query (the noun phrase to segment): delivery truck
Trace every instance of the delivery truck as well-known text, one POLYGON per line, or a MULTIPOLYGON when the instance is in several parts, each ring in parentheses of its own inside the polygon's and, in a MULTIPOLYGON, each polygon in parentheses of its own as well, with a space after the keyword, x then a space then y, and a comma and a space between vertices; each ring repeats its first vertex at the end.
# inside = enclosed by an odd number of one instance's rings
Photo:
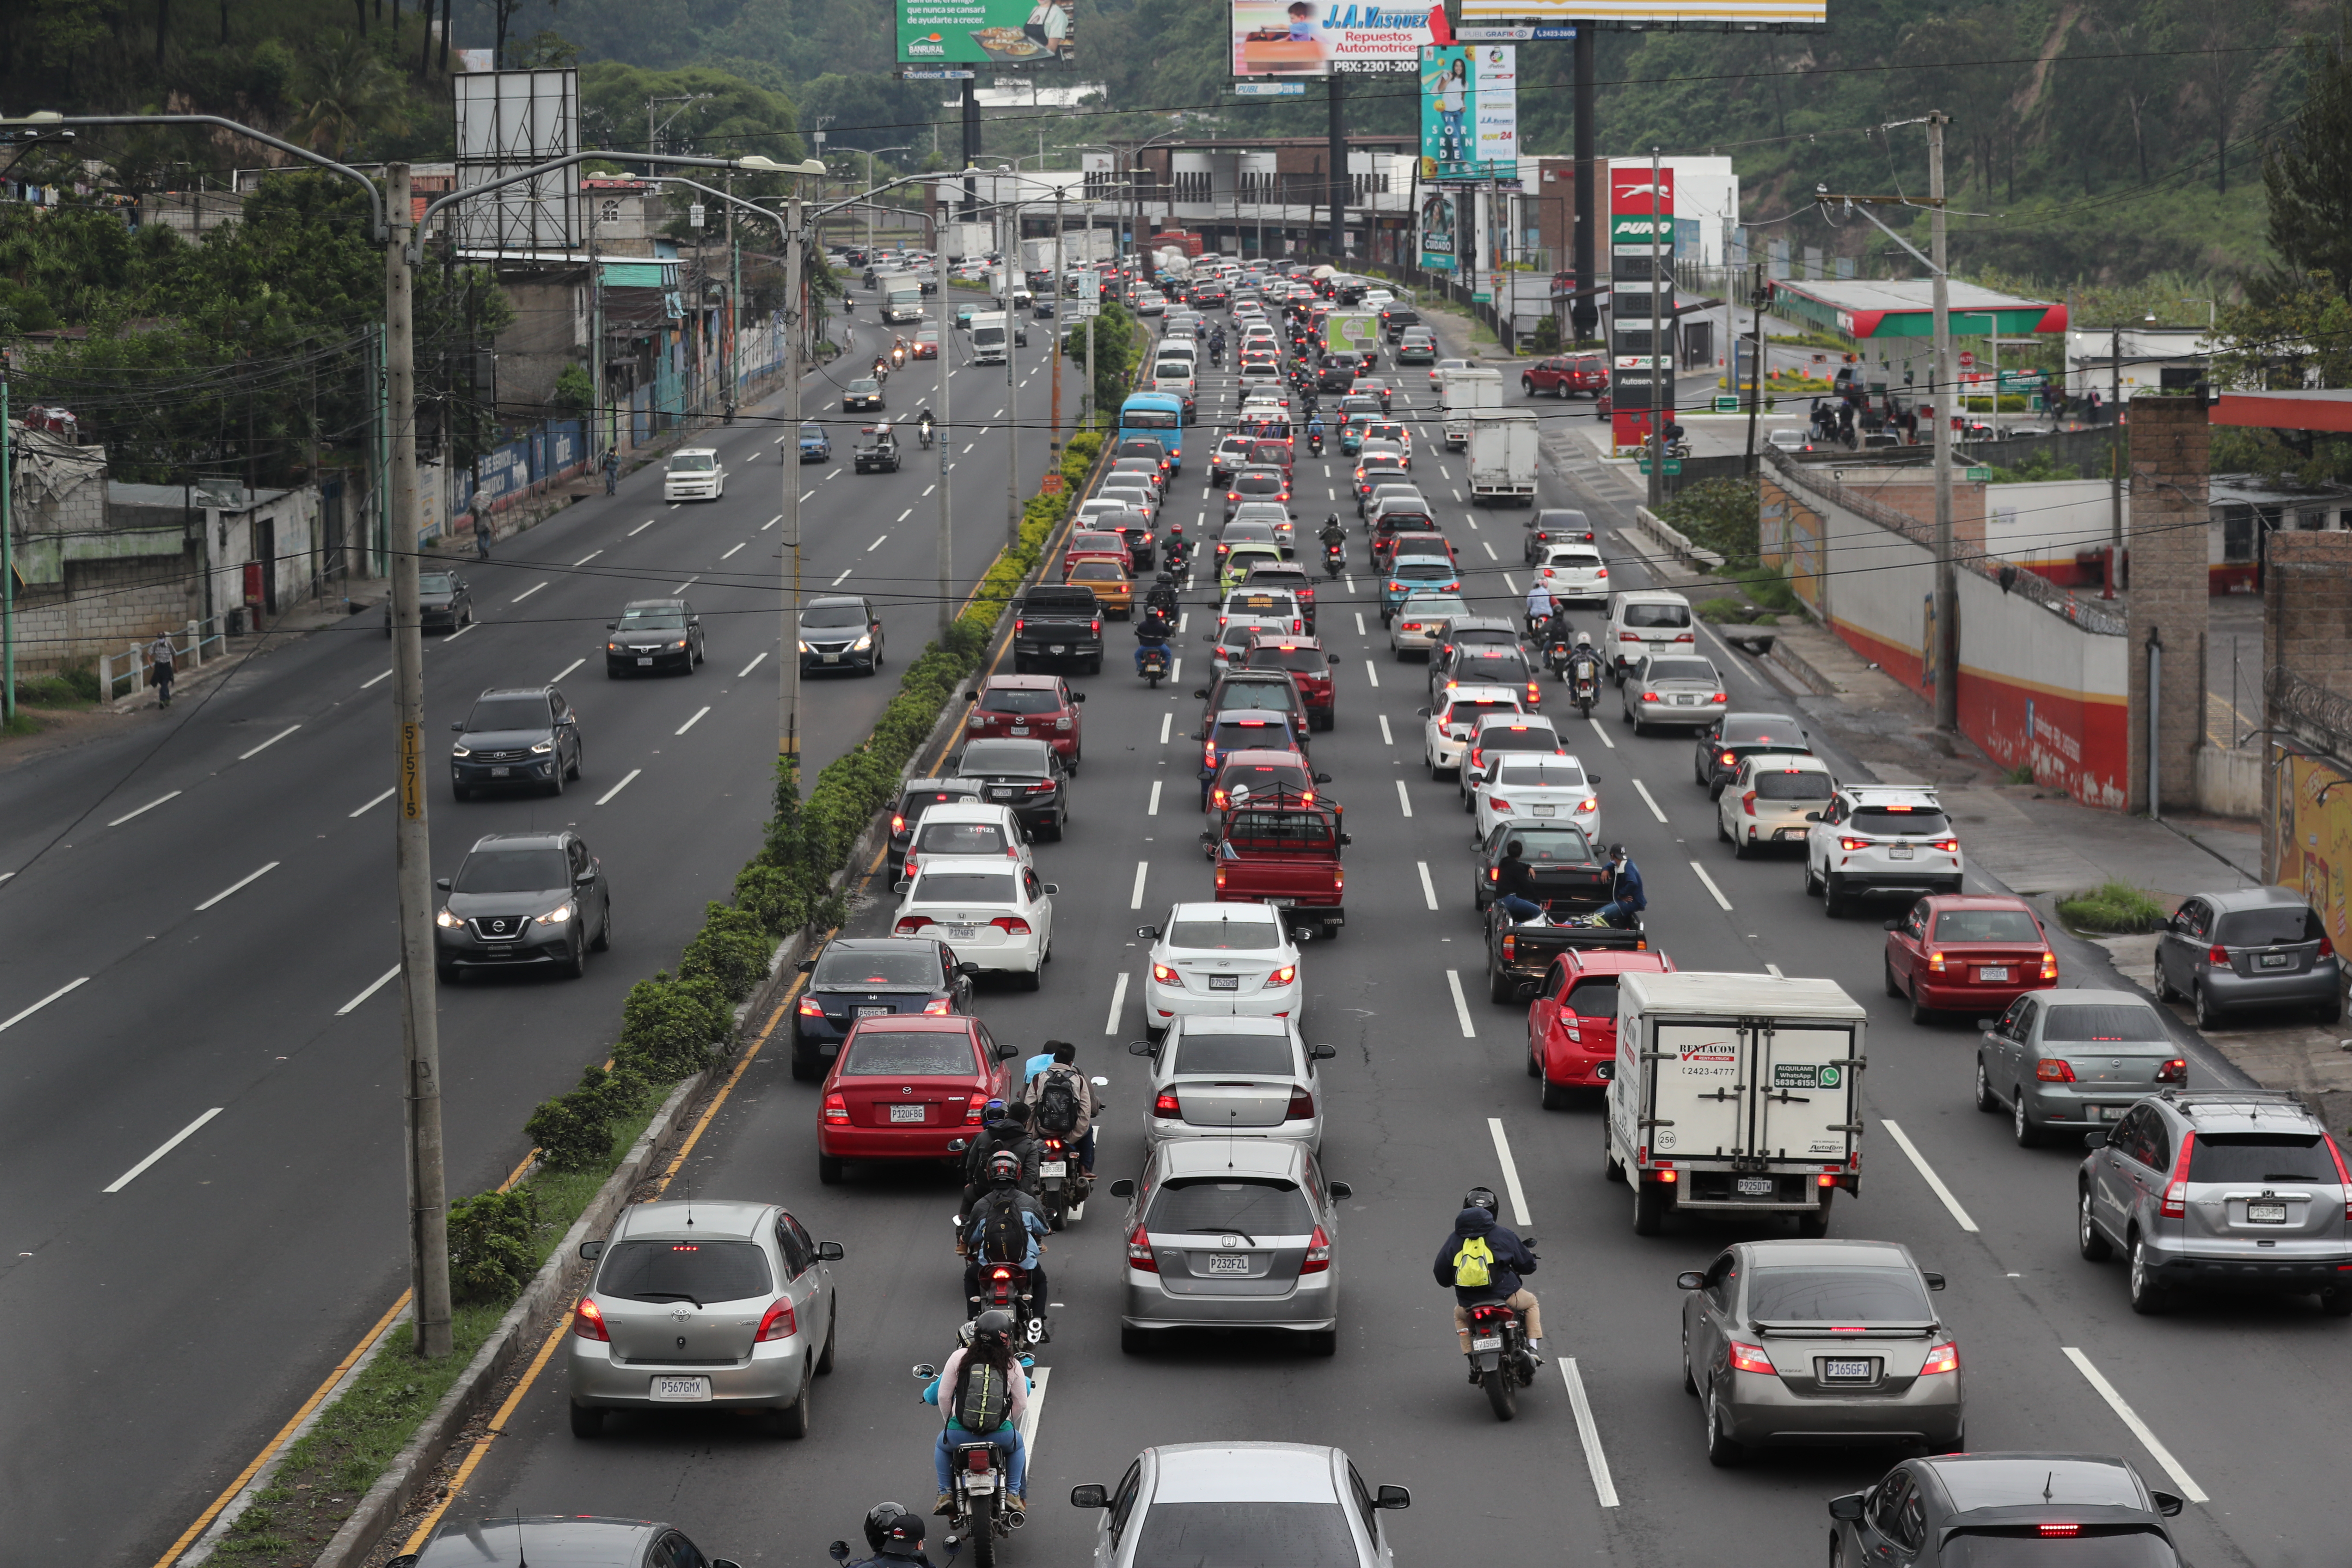
POLYGON ((950 262, 978 260, 995 249, 997 238, 996 226, 991 223, 954 222, 942 225, 940 244, 950 262))
POLYGON ((1471 413, 1467 439, 1472 504, 1532 504, 1536 496, 1539 435, 1538 417, 1532 409, 1495 407, 1471 413))
POLYGON ((1675 1210, 1790 1215, 1802 1237, 1825 1237, 1834 1193, 1858 1194, 1865 1012, 1832 981, 1746 973, 1624 973, 1618 980, 1617 1051, 1607 1092, 1604 1155, 1608 1178, 1633 1185, 1634 1233, 1655 1236, 1675 1210))
POLYGON ((1503 384, 1499 371, 1476 366, 1446 370, 1441 373, 1439 395, 1441 429, 1447 450, 1462 450, 1467 444, 1471 414, 1478 410, 1504 406, 1503 384))

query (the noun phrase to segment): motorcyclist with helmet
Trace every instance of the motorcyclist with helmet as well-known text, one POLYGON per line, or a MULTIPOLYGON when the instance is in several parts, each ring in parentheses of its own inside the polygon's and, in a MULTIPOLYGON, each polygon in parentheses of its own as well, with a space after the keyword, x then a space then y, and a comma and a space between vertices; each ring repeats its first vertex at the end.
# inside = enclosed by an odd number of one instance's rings
POLYGON ((1008 1313, 993 1310, 981 1314, 971 1325, 971 1340, 948 1356, 938 1376, 923 1391, 921 1398, 947 1413, 935 1449, 935 1470, 939 1491, 934 1514, 951 1513, 950 1465, 955 1447, 970 1442, 986 1442, 999 1450, 1006 1464, 1006 1505, 1015 1513, 1025 1513, 1026 1454, 1018 1424, 1032 1396, 1027 1376, 1012 1343, 1014 1326, 1008 1313), (968 1419, 982 1423, 978 1431, 963 1424, 968 1419))
POLYGON ((919 407, 916 416, 916 421, 919 441, 922 447, 928 449, 932 446, 934 438, 935 419, 927 403, 919 407))
MULTIPOLYGON (((1515 1231, 1497 1224, 1496 1194, 1485 1187, 1473 1187, 1465 1196, 1451 1232, 1438 1252, 1433 1270, 1437 1285, 1454 1289, 1458 1302, 1453 1315, 1460 1347, 1466 1358, 1470 1353, 1469 1307, 1498 1300, 1520 1313, 1528 1337, 1529 1352, 1540 1366, 1542 1339, 1538 1298, 1522 1284, 1521 1276, 1536 1271, 1537 1258, 1515 1231)), ((1474 1363, 1470 1382, 1479 1381, 1474 1363)))
POLYGON ((1335 511, 1328 515, 1327 520, 1318 536, 1320 542, 1328 548, 1345 547, 1346 531, 1339 514, 1335 511))
POLYGON ((1307 426, 1310 456, 1320 456, 1324 450, 1325 426, 1318 412, 1311 412, 1307 426))
POLYGON ((968 1257, 964 1279, 966 1298, 976 1311, 981 1299, 982 1271, 993 1264, 1017 1264, 1028 1273, 1033 1300, 1044 1301, 1046 1284, 1041 1263, 1042 1241, 1052 1230, 1040 1202, 1022 1186, 1022 1163, 1011 1152, 1001 1152, 991 1159, 985 1194, 966 1208, 961 1247, 968 1257), (991 1234, 1017 1236, 1021 1257, 987 1257, 991 1234))
MULTIPOLYGON (((1033 1107, 1032 1122, 1043 1136, 1057 1136, 1078 1155, 1082 1181, 1092 1181, 1095 1174, 1095 1121, 1104 1108, 1086 1075, 1075 1067, 1076 1046, 1068 1041, 1045 1041, 1044 1065, 1032 1064, 1034 1069, 1023 1092, 1024 1100, 1033 1107), (1055 1083, 1067 1089, 1076 1103, 1072 1127, 1058 1130, 1049 1124, 1056 1118, 1046 1105, 1047 1087, 1055 1083)), ((1066 1113, 1068 1104, 1058 1093, 1054 1096, 1055 1107, 1066 1113)))
POLYGON ((1138 644, 1134 656, 1135 672, 1139 676, 1145 673, 1147 653, 1154 651, 1165 661, 1171 659, 1170 643, 1173 633, 1173 621, 1165 609, 1156 602, 1147 599, 1146 607, 1134 627, 1138 644))
POLYGON ((1589 632, 1578 631, 1573 636, 1565 668, 1565 677, 1572 688, 1588 678, 1597 692, 1602 672, 1601 658, 1593 647, 1589 632))
POLYGON ((855 1563, 847 1562, 847 1543, 836 1541, 832 1546, 832 1555, 845 1568, 901 1568, 907 1563, 929 1564, 924 1550, 925 1525, 922 1518, 895 1501, 885 1501, 868 1511, 863 1526, 870 1555, 855 1563))
POLYGON ((1029 1127, 1030 1109, 1023 1103, 992 1099, 983 1107, 983 1129, 966 1152, 963 1212, 967 1215, 987 1187, 991 1160, 999 1152, 1012 1152, 1020 1163, 1020 1184, 1024 1189, 1034 1191, 1039 1154, 1029 1127))

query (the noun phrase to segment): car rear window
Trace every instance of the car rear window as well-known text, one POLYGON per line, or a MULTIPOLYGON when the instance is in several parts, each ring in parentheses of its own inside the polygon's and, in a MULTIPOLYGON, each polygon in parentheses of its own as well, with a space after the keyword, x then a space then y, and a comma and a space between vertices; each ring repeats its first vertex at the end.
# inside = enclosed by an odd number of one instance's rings
POLYGON ((480 849, 467 855, 453 883, 452 890, 458 893, 511 893, 559 889, 570 886, 572 879, 564 851, 553 847, 480 849))
POLYGON ((937 824, 926 823, 920 827, 916 841, 916 849, 933 855, 995 856, 1003 854, 1009 848, 1003 828, 998 824, 945 822, 937 824))
POLYGON ((2122 1002, 2050 1006, 2046 1007, 2042 1037, 2046 1041, 2101 1043, 2168 1042, 2169 1037, 2154 1011, 2142 1003, 2122 1002))
POLYGON ((2172 1547, 2153 1527, 2138 1525, 2084 1525, 2065 1537, 2042 1537, 2037 1525, 1955 1531, 1939 1549, 1939 1560, 1952 1568, 2178 1568, 2179 1559, 2172 1547))
POLYGON ((1848 824, 1857 832, 1887 835, 1937 835, 1950 832, 1950 824, 1945 814, 1937 809, 1894 806, 1878 807, 1864 806, 1856 809, 1848 824))
POLYGON ((1400 616, 1426 626, 1432 623, 1465 616, 1470 612, 1467 604, 1457 596, 1423 592, 1407 595, 1399 607, 1400 616))
POLYGON ((603 1256, 594 1293, 635 1301, 687 1300, 699 1305, 759 1297, 770 1293, 772 1275, 758 1245, 745 1241, 666 1241, 647 1239, 614 1242, 603 1256))
POLYGON ((1251 449, 1251 455, 1255 461, 1270 465, 1282 465, 1291 460, 1291 450, 1287 445, 1280 442, 1269 441, 1255 444, 1251 449))
POLYGON ((1504 647, 1478 647, 1466 651, 1458 658, 1450 674, 1454 679, 1464 684, 1517 684, 1532 679, 1532 673, 1524 657, 1514 649, 1504 647))
POLYGON ((1144 1515, 1132 1562, 1133 1568, 1200 1568, 1211 1564, 1262 1564, 1282 1568, 1352 1568, 1360 1559, 1341 1509, 1336 1504, 1246 1501, 1156 1503, 1144 1515))
POLYGON ((1633 628, 1678 628, 1690 626, 1690 612, 1685 605, 1635 602, 1622 605, 1622 625, 1633 628))
POLYGON ((1285 481, 1279 475, 1246 473, 1236 478, 1234 488, 1237 492, 1246 494, 1277 494, 1285 488, 1285 481))
POLYGON ((827 949, 811 977, 810 985, 815 989, 937 989, 941 982, 941 963, 934 952, 920 951, 856 951, 837 946, 827 949))
POLYGON ((915 904, 1010 904, 1015 900, 1014 878, 1010 871, 926 871, 919 875, 910 896, 915 904))
POLYGON ((908 1077, 964 1077, 977 1074, 971 1039, 961 1032, 898 1030, 859 1033, 840 1069, 843 1076, 908 1077))
POLYGON ((2214 940, 2228 946, 2250 946, 2316 942, 2326 935, 2318 915, 2308 908, 2275 907, 2222 912, 2214 940))
POLYGON ((1263 721, 1238 721, 1219 723, 1215 728, 1213 743, 1219 752, 1246 749, 1287 749, 1290 744, 1288 727, 1279 718, 1263 721))
POLYGON ((1589 840, 1580 827, 1564 825, 1546 827, 1514 827, 1510 840, 1520 845, 1520 857, 1532 864, 1570 864, 1591 865, 1596 863, 1589 840))
POLYGON ((1558 748, 1557 734, 1548 727, 1490 726, 1478 735, 1478 742, 1481 749, 1487 752, 1532 751, 1552 752, 1558 748))
POLYGON ((1248 920, 1180 920, 1167 929, 1165 941, 1172 948, 1226 951, 1259 951, 1278 948, 1283 942, 1277 926, 1270 921, 1248 920))
POLYGON ((1399 560, 1392 568, 1393 575, 1402 581, 1447 581, 1458 574, 1450 561, 1440 558, 1412 557, 1399 560))
MULTIPOLYGON (((2039 943, 2043 936, 2030 912, 2015 910, 1948 910, 1937 915, 1933 929, 1934 940, 1948 942, 1992 942, 2039 943)), ((2054 1014, 2074 1009, 2053 1009, 2054 1014)))
POLYGON ((1488 714, 1516 713, 1519 710, 1513 702, 1489 700, 1455 700, 1447 710, 1443 721, 1450 725, 1475 724, 1480 717, 1488 714))
POLYGON ((1775 745, 1784 751, 1801 751, 1805 749, 1800 726, 1786 719, 1730 716, 1721 721, 1717 740, 1726 745, 1775 745))
POLYGON ((1223 768, 1219 776, 1219 786, 1227 790, 1232 800, 1240 801, 1280 786, 1304 792, 1310 788, 1309 781, 1303 768, 1289 764, 1253 763, 1223 768))
POLYGON ((1171 1071, 1181 1074, 1243 1073, 1261 1075, 1288 1075, 1296 1068, 1292 1050, 1286 1037, 1276 1035, 1208 1033, 1195 1036, 1188 1032, 1180 1039, 1171 1071))
POLYGON ((1753 1321, 1856 1324, 1921 1321, 1934 1317, 1919 1278, 1910 1269, 1872 1267, 1833 1268, 1757 1268, 1748 1274, 1748 1315, 1753 1321))
POLYGON ((1717 676, 1710 661, 1699 658, 1654 658, 1648 662, 1645 677, 1648 681, 1689 681, 1715 683, 1717 676))
POLYGON ((2338 1179, 2332 1156, 2319 1134, 2260 1133, 2208 1133, 2200 1131, 2191 1144, 2189 1179, 2196 1182, 2239 1183, 2310 1182, 2335 1184, 2338 1179))
POLYGON ((1615 979, 1590 979, 1579 983, 1567 994, 1566 1004, 1572 1012, 1588 1016, 1614 1016, 1617 1011, 1618 987, 1615 979))
POLYGON ((1587 570, 1600 567, 1603 562, 1597 551, 1590 549, 1555 550, 1549 554, 1546 563, 1550 566, 1587 570))
POLYGON ((1045 743, 1035 740, 975 740, 965 746, 959 770, 967 774, 987 772, 1043 774, 1048 771, 1045 743))
MULTIPOLYGON (((1934 1466, 1957 1511, 1967 1512, 1981 1508, 2050 1504, 2061 1507, 2074 1505, 2107 1506, 2143 1510, 2148 1505, 2131 1472, 2120 1465, 2037 1458, 1969 1459, 1934 1466)), ((2064 1559, 2071 1568, 2078 1560, 2071 1551, 2064 1559)))
POLYGON ((1124 569, 1116 562, 1104 561, 1081 561, 1072 566, 1069 581, 1078 581, 1119 583, 1128 581, 1124 569))
POLYGON ((1585 775, 1580 766, 1571 759, 1558 757, 1513 759, 1499 765, 1496 782, 1498 785, 1526 788, 1580 788, 1585 785, 1585 775))
MULTIPOLYGON (((1296 687, 1286 680, 1252 679, 1227 682, 1215 698, 1221 710, 1248 710, 1288 713, 1297 711, 1298 702, 1296 687)), ((1244 633, 1256 633, 1260 628, 1244 627, 1244 633)))
MULTIPOLYGON (((1239 1231, 1257 1237, 1299 1235, 1312 1230, 1314 1221, 1302 1192, 1288 1180, 1262 1178, 1235 1180, 1205 1177, 1170 1179, 1152 1196, 1147 1226, 1150 1230, 1167 1232, 1239 1231)), ((1160 1559, 1199 1564, 1287 1561, 1265 1557, 1261 1548, 1255 1547, 1238 1555, 1203 1555, 1188 1559, 1160 1559)), ((1352 1559, 1308 1559, 1312 1562, 1352 1563, 1352 1559)))
POLYGON ((1751 784, 1759 798, 1779 801, 1828 800, 1833 793, 1830 774, 1811 769, 1771 769, 1756 772, 1751 777, 1751 784))
POLYGON ((1322 673, 1327 668, 1326 655, 1318 648, 1290 647, 1260 647, 1252 649, 1248 657, 1248 667, 1254 668, 1272 668, 1302 673, 1322 673))
POLYGON ((1228 817, 1224 834, 1226 842, 1254 850, 1285 850, 1324 851, 1332 846, 1331 829, 1325 818, 1316 812, 1236 811, 1228 817))
POLYGON ((1238 520, 1226 524, 1221 534, 1221 542, 1231 544, 1244 542, 1274 542, 1276 537, 1272 523, 1244 520, 1238 520))
POLYGON ((1031 715, 1058 712, 1062 705, 1059 694, 1050 689, 997 688, 984 691, 978 705, 982 711, 995 713, 1031 715))

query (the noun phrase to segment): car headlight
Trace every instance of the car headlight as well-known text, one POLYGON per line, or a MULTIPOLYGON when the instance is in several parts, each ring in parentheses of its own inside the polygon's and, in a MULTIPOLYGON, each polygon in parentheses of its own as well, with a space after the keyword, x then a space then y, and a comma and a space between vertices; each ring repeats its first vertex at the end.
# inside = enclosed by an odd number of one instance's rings
POLYGON ((860 637, 853 645, 853 651, 863 651, 870 648, 872 645, 872 637, 870 633, 860 637))
POLYGON ((688 639, 680 638, 670 642, 667 646, 668 651, 681 651, 688 647, 688 639))
POLYGON ((608 642, 607 647, 608 653, 624 653, 627 651, 625 646, 617 642, 608 642))
POLYGON ((564 923, 571 919, 573 911, 572 904, 568 901, 534 918, 534 924, 545 926, 564 923))
POLYGON ((542 754, 550 752, 554 749, 554 741, 551 738, 535 742, 530 749, 535 754, 542 754))
POLYGON ((803 639, 798 642, 798 651, 804 654, 812 651, 809 645, 803 639))
POLYGON ((462 919, 455 915, 446 907, 436 915, 436 924, 446 929, 457 929, 462 927, 464 923, 462 919))
POLYGON ((456 758, 467 758, 471 753, 469 749, 462 744, 456 744, 452 746, 451 755, 456 758))

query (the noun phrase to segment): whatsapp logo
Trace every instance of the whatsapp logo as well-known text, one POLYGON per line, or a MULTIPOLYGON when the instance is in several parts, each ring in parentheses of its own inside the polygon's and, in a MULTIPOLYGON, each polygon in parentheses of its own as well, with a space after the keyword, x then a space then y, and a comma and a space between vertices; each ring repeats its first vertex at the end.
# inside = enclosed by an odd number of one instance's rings
POLYGON ((1826 1089, 1838 1087, 1841 1080, 1840 1068, 1833 1065, 1824 1065, 1819 1068, 1817 1081, 1819 1087, 1826 1089))

